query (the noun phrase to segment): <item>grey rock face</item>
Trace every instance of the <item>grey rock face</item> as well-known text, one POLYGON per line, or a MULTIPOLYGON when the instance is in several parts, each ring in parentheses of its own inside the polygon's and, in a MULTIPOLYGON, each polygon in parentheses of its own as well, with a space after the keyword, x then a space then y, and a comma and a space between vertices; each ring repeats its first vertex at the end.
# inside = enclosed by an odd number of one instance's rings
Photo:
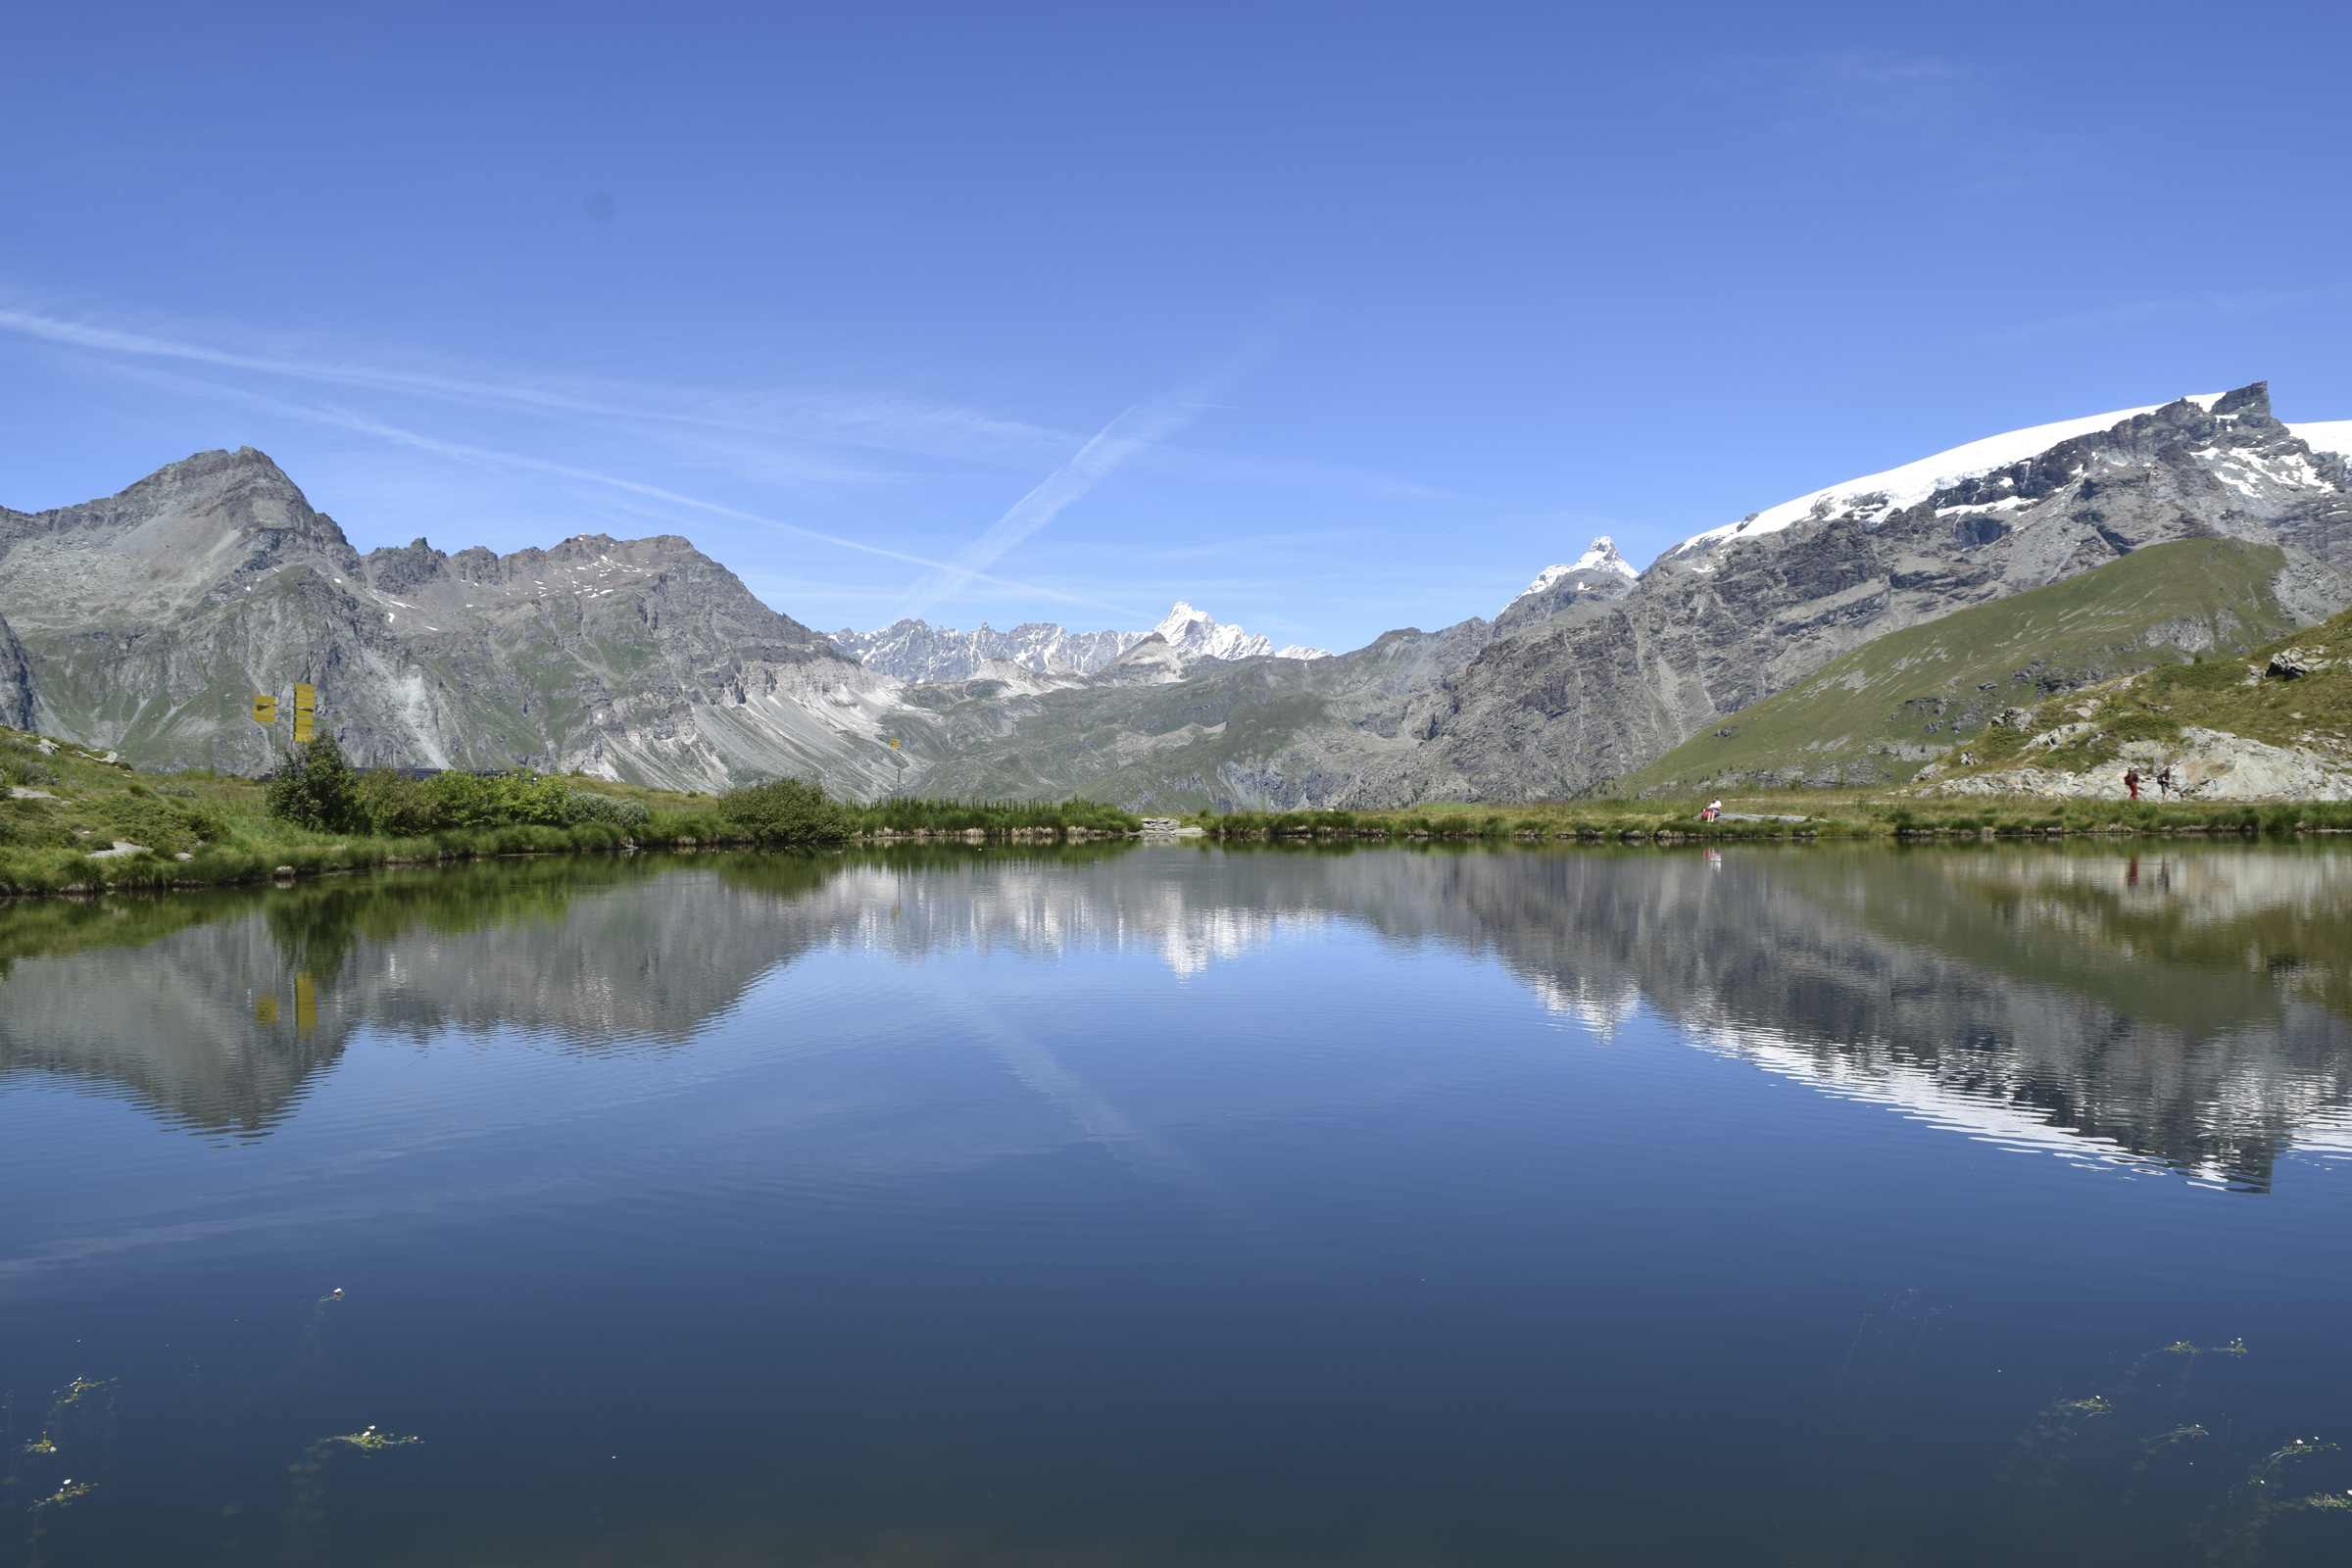
POLYGON ((37 703, 30 661, 5 619, 0 619, 0 724, 23 730, 35 729, 37 703))
POLYGON ((592 534, 501 558, 478 548, 447 556, 422 541, 363 556, 265 455, 251 449, 196 455, 104 500, 33 514, 0 510, 0 601, 34 667, 42 726, 113 749, 139 765, 267 768, 283 739, 251 722, 249 699, 305 681, 319 688, 321 718, 357 762, 474 767, 532 765, 701 789, 781 773, 817 773, 859 792, 890 775, 878 733, 898 710, 897 683, 841 659, 821 637, 761 604, 728 571, 674 535, 626 542, 592 534))

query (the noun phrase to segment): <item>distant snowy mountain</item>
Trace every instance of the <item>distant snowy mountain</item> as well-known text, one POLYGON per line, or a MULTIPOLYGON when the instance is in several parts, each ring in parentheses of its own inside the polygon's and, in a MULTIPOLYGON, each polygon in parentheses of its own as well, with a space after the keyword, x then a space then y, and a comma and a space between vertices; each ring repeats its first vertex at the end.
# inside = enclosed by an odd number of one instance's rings
POLYGON ((1204 612, 1180 600, 1153 631, 1166 640, 1186 662, 1202 658, 1233 660, 1266 656, 1308 660, 1332 657, 1329 651, 1293 644, 1277 651, 1266 636, 1247 633, 1241 626, 1218 623, 1204 612))
POLYGON ((1611 538, 1600 535, 1576 562, 1548 566, 1494 618, 1495 634, 1508 634, 1541 623, 1579 603, 1614 601, 1630 593, 1639 574, 1617 550, 1611 538))
POLYGON ((878 631, 861 633, 846 628, 830 636, 835 647, 867 667, 906 681, 957 681, 975 678, 987 663, 999 661, 1040 673, 1094 674, 1156 632, 1185 663, 1201 658, 1234 659, 1267 656, 1298 659, 1329 658, 1328 651, 1295 645, 1276 650, 1268 639, 1217 621, 1181 601, 1152 632, 1101 631, 1075 634, 1054 623, 1025 623, 1005 633, 983 623, 972 632, 933 627, 921 619, 903 619, 878 631))
POLYGON ((1585 572, 1614 572, 1630 580, 1640 574, 1620 554, 1609 536, 1596 537, 1587 552, 1574 563, 1552 565, 1544 569, 1518 598, 1523 599, 1544 593, 1568 577, 1585 572))
POLYGON ((1007 632, 997 631, 984 622, 972 632, 933 627, 921 619, 902 619, 878 631, 861 633, 846 628, 830 636, 835 647, 867 667, 908 682, 973 679, 988 662, 1002 661, 1035 672, 1091 673, 1113 661, 1148 634, 1107 630, 1075 634, 1054 623, 1025 623, 1007 632))

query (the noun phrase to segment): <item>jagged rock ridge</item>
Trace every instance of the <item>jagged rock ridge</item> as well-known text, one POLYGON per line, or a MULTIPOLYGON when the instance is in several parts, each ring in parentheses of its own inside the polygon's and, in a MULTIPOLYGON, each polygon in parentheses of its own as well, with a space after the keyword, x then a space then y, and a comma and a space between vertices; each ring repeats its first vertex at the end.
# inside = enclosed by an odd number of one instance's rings
POLYGON ((249 697, 307 681, 319 688, 322 718, 357 761, 445 766, 534 765, 701 789, 782 772, 816 773, 862 794, 892 777, 880 733, 900 710, 896 683, 841 658, 824 639, 758 601, 733 574, 675 535, 623 542, 596 534, 501 557, 479 547, 448 555, 422 541, 363 556, 263 453, 199 453, 107 499, 33 514, 0 510, 0 602, 34 669, 38 723, 154 767, 211 765, 251 773, 271 764, 275 737, 249 720, 249 697))

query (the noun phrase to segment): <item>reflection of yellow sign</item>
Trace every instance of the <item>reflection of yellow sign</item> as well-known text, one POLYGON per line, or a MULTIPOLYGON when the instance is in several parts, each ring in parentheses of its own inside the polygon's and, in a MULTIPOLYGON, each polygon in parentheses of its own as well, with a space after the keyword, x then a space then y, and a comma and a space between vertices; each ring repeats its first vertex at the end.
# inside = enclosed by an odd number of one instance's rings
POLYGON ((278 999, 273 995, 256 997, 254 1004, 255 1019, 257 1023, 268 1025, 276 1023, 278 1016, 278 999))
POLYGON ((256 695, 253 700, 252 717, 257 723, 271 724, 276 721, 276 699, 272 696, 256 695))
POLYGON ((297 683, 294 688, 294 738, 297 743, 309 743, 315 736, 316 691, 312 685, 297 683))
POLYGON ((296 1027, 298 1031, 315 1031, 317 1027, 317 998, 315 982, 309 974, 300 974, 295 979, 296 1012, 296 1027))

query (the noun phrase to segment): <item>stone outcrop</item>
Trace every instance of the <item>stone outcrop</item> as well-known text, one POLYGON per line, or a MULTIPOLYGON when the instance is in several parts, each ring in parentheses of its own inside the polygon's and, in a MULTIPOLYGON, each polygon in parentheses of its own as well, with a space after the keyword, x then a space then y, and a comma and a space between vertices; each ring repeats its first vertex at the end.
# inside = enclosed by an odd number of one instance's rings
MULTIPOLYGON (((2129 800, 2125 773, 2135 768, 2142 776, 2142 799, 2159 800, 2156 776, 2169 770, 2174 781, 2169 798, 2195 802, 2352 801, 2352 768, 2342 757, 2307 747, 2282 747, 2194 725, 2182 727, 2178 742, 2131 741, 2118 744, 2112 759, 2077 771, 2028 766, 1992 770, 1939 781, 1930 773, 1918 793, 1952 797, 2129 800)), ((2095 734, 2095 722, 2064 725, 2027 743, 2054 748, 2079 743, 2095 734)))

